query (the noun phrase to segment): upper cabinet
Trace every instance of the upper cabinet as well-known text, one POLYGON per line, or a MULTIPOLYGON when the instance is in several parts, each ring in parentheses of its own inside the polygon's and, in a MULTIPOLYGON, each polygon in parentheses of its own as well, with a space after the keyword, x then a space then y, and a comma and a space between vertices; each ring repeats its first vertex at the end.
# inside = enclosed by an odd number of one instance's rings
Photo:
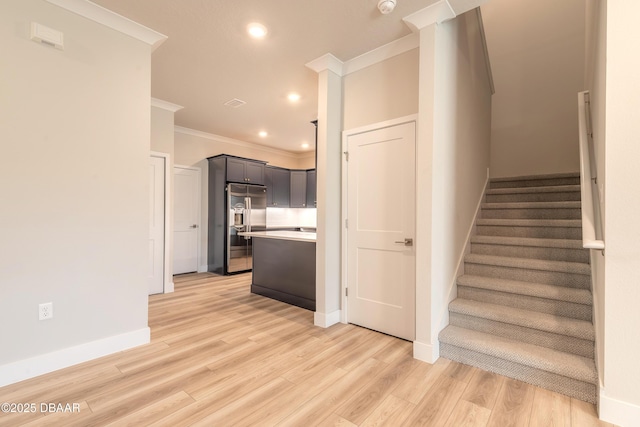
POLYGON ((267 166, 265 162, 222 154, 208 158, 212 162, 219 166, 220 173, 226 178, 226 182, 262 185, 266 186, 267 202, 267 207, 316 208, 316 170, 293 170, 272 166, 267 166))
POLYGON ((290 189, 290 208, 302 208, 307 207, 307 198, 306 194, 307 190, 307 171, 303 170, 292 170, 290 173, 291 182, 290 189))
POLYGON ((314 208, 317 207, 316 194, 316 170, 307 170, 306 185, 306 207, 314 208))
POLYGON ((287 169, 266 166, 265 169, 265 184, 267 188, 267 207, 289 207, 290 203, 290 171, 287 169))
POLYGON ((265 183, 265 164, 262 162, 232 157, 227 157, 227 167, 226 173, 228 182, 233 182, 264 185, 265 183))

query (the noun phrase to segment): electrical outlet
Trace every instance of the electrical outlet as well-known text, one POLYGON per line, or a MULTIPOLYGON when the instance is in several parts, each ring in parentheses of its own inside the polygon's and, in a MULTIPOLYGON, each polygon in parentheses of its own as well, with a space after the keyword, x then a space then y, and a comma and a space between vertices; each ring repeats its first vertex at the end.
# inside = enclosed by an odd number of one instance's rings
POLYGON ((53 316, 53 309, 52 302, 48 302, 50 303, 45 303, 39 304, 39 320, 47 320, 52 318, 53 316))

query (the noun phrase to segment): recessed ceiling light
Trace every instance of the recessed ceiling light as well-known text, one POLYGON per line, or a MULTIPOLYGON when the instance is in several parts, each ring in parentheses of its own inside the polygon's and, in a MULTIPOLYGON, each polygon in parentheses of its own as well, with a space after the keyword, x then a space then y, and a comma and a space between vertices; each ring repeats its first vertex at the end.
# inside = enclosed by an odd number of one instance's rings
POLYGON ((309 148, 309 144, 305 142, 306 143, 302 143, 301 146, 301 147, 305 149, 308 148, 309 148))
POLYGON ((252 38, 261 39, 265 37, 267 33, 267 28, 263 25, 259 23, 251 23, 247 26, 247 30, 249 34, 252 38))
POLYGON ((263 138, 264 138, 269 134, 265 131, 260 131, 258 135, 263 138))
POLYGON ((296 102, 300 100, 301 96, 297 93, 291 93, 288 95, 288 99, 292 102, 296 102))

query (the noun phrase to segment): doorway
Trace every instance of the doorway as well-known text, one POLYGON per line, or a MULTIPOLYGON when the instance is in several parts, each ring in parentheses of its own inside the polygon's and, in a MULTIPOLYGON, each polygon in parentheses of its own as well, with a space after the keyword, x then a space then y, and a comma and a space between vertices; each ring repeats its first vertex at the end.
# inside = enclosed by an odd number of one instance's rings
POLYGON ((201 172, 199 168, 175 165, 174 172, 174 240, 173 275, 180 274, 198 272, 200 239, 201 234, 200 230, 201 180, 201 172))
POLYGON ((166 159, 164 156, 160 155, 151 154, 149 161, 149 255, 148 284, 148 295, 162 293, 165 291, 165 282, 166 276, 165 271, 167 266, 165 257, 166 253, 166 159))
POLYGON ((346 272, 345 307, 348 322, 412 341, 415 337, 415 195, 415 161, 416 127, 415 120, 398 124, 345 133, 344 142, 348 158, 345 164, 346 190, 346 272))

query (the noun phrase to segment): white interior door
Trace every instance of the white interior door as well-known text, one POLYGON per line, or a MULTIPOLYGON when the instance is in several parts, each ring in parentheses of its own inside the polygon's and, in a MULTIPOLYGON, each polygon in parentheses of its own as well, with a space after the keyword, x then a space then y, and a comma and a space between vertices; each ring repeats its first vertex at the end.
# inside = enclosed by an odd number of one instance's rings
POLYGON ((151 156, 149 166, 149 180, 150 184, 149 201, 150 223, 149 234, 149 271, 148 282, 149 294, 164 293, 164 268, 165 234, 165 159, 161 157, 157 157, 151 156))
POLYGON ((173 274, 180 274, 198 271, 198 254, 200 219, 200 169, 174 166, 174 245, 173 274))
POLYGON ((412 242, 415 237, 415 123, 411 122, 353 135, 347 137, 347 148, 349 155, 347 166, 347 215, 348 219, 347 238, 347 310, 349 322, 409 340, 415 340, 415 249, 412 242))

